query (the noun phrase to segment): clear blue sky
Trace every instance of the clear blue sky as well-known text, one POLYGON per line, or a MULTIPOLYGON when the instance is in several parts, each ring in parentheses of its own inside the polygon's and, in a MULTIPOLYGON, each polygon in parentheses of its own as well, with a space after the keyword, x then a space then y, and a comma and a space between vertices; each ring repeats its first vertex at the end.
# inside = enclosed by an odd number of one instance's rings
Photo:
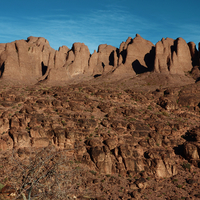
POLYGON ((179 37, 185 38, 186 42, 192 41, 196 43, 200 42, 200 0, 150 0, 142 0, 138 1, 132 0, 103 0, 99 1, 95 0, 23 0, 8 0, 0 2, 0 43, 5 43, 20 39, 25 39, 30 36, 45 37, 49 42, 51 46, 57 50, 60 46, 65 45, 70 48, 74 42, 84 42, 89 48, 91 53, 98 48, 98 44, 109 44, 118 47, 122 41, 125 41, 129 36, 133 38, 137 32, 144 38, 154 43, 154 44, 163 38, 169 37, 175 39, 179 37))

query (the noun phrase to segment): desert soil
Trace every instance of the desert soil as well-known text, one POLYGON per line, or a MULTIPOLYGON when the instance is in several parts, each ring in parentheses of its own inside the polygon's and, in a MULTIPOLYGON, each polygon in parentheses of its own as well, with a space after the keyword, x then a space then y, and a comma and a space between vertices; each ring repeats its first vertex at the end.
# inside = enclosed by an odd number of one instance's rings
MULTIPOLYGON (((200 199, 200 130, 200 91, 199 82, 195 83, 180 81, 181 77, 172 79, 161 77, 162 81, 156 79, 156 74, 145 74, 138 77, 109 82, 109 77, 76 84, 64 84, 60 86, 54 86, 43 83, 32 86, 17 86, 1 83, 0 94, 0 149, 0 185, 15 185, 12 176, 13 170, 21 170, 14 168, 16 164, 11 155, 15 156, 21 162, 29 157, 34 156, 34 152, 44 147, 51 146, 61 150, 73 148, 74 168, 77 172, 80 182, 67 198, 76 199, 116 200, 121 199, 152 199, 156 200, 167 199, 171 200, 186 199, 200 199), (84 173, 77 171, 84 167, 84 173)), ((15 199, 10 194, 2 193, 0 199, 15 199)))

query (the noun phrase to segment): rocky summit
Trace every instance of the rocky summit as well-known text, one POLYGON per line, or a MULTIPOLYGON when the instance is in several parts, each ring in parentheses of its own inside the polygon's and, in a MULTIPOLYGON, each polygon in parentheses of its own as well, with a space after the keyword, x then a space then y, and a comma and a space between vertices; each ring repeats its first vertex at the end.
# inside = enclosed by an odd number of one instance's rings
POLYGON ((180 38, 176 39, 164 38, 155 45, 137 34, 133 40, 130 36, 126 42, 121 43, 119 49, 110 45, 103 44, 99 45, 98 50, 91 55, 87 46, 82 43, 74 43, 71 49, 65 46, 60 47, 58 51, 54 50, 45 38, 30 37, 26 40, 20 40, 5 44, 0 44, 0 146, 0 199, 71 199, 112 200, 153 199, 157 200, 200 199, 200 73, 199 69, 200 59, 200 54, 193 42, 186 43, 184 39, 180 38))
POLYGON ((130 36, 126 42, 122 42, 119 49, 110 45, 104 44, 99 45, 97 53, 96 51, 91 55, 87 46, 83 43, 74 43, 71 49, 65 46, 60 47, 58 51, 51 48, 47 40, 40 37, 28 37, 27 40, 18 40, 10 43, 0 44, 0 63, 1 79, 14 82, 22 82, 28 84, 34 84, 46 80, 46 82, 70 82, 77 79, 80 81, 93 79, 94 77, 110 75, 112 79, 122 77, 133 76, 146 72, 154 72, 158 73, 183 75, 187 72, 191 72, 194 66, 199 66, 199 53, 196 48, 195 44, 191 42, 187 44, 184 39, 180 38, 175 40, 168 38, 164 39, 164 38, 155 45, 149 41, 145 40, 138 33, 133 40, 130 36))

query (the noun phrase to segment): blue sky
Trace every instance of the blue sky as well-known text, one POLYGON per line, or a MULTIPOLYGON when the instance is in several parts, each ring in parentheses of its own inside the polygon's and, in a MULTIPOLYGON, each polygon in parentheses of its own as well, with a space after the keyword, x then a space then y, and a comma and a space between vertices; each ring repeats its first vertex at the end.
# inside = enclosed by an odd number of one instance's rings
POLYGON ((138 1, 132 0, 103 0, 99 1, 95 0, 33 0, 8 0, 0 2, 0 43, 5 43, 20 39, 25 39, 30 36, 45 37, 53 48, 57 50, 60 46, 65 45, 70 48, 74 42, 84 42, 89 48, 92 54, 95 48, 97 50, 99 44, 109 44, 118 47, 122 41, 126 41, 129 36, 134 38, 136 33, 140 34, 144 38, 154 43, 154 44, 163 38, 169 37, 175 39, 179 37, 185 38, 186 42, 192 41, 196 43, 200 42, 200 0, 165 0, 161 1, 155 0, 142 0, 138 1))

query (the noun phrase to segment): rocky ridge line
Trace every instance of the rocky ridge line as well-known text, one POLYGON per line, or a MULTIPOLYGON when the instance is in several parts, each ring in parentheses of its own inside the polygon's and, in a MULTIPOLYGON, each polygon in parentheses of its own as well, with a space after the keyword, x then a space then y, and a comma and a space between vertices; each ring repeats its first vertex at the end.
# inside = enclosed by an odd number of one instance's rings
POLYGON ((132 76, 149 71, 159 73, 184 75, 184 73, 195 69, 199 73, 198 69, 200 56, 195 44, 191 42, 187 44, 184 39, 180 38, 175 40, 168 38, 164 39, 164 38, 155 45, 149 41, 144 39, 139 35, 137 34, 133 40, 130 36, 125 42, 122 42, 119 49, 110 45, 104 44, 99 45, 97 52, 90 54, 88 47, 83 43, 74 43, 71 49, 65 46, 60 47, 58 51, 51 48, 47 40, 41 37, 28 37, 27 40, 18 40, 10 43, 0 44, 0 77, 4 80, 8 80, 26 82, 32 84, 46 79, 50 82, 59 81, 68 81, 78 76, 87 79, 91 79, 103 75, 110 74, 116 77, 132 76))

